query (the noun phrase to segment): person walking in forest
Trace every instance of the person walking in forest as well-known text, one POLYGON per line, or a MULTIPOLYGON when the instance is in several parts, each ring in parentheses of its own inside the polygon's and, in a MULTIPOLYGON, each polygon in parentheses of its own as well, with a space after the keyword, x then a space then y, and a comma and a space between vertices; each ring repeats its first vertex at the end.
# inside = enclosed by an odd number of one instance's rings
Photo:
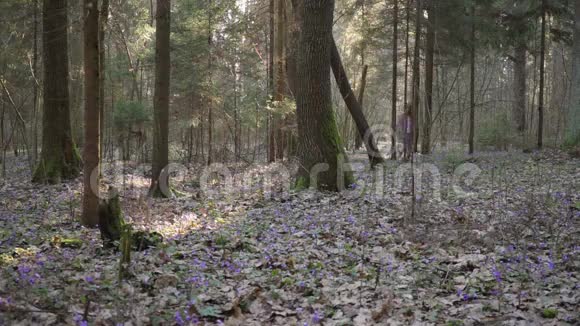
POLYGON ((405 161, 409 160, 412 149, 413 139, 413 129, 411 113, 411 105, 408 105, 405 109, 404 113, 399 116, 397 125, 398 137, 403 140, 403 150, 402 157, 405 161))

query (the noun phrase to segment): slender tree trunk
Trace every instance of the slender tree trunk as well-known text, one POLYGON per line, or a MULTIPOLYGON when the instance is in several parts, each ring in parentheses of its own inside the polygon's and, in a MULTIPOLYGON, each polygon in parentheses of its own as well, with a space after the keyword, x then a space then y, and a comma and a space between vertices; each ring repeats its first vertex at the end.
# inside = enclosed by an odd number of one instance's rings
POLYGON ((421 153, 426 154, 430 153, 431 143, 432 112, 433 104, 433 84, 434 62, 434 50, 436 21, 435 2, 432 2, 429 6, 429 20, 427 28, 426 43, 426 47, 425 80, 425 113, 423 121, 423 131, 421 147, 421 153))
MULTIPOLYGON (((363 33, 361 43, 361 48, 360 52, 362 72, 361 77, 361 85, 359 91, 359 95, 358 100, 364 115, 363 96, 364 98, 364 89, 366 85, 366 69, 368 69, 365 58, 366 50, 366 41, 367 19, 366 11, 365 0, 361 0, 361 11, 362 29, 363 33)), ((355 136, 355 144, 354 149, 359 150, 363 144, 363 140, 360 134, 357 133, 355 136)))
MULTIPOLYGON (((274 46, 276 71, 275 72, 275 91, 274 100, 280 104, 284 100, 286 93, 286 71, 285 48, 284 32, 285 24, 284 20, 285 0, 279 0, 276 7, 276 15, 275 19, 276 23, 274 46)), ((275 148, 277 160, 283 160, 284 156, 284 150, 285 144, 283 128, 283 119, 277 114, 274 118, 275 148)))
POLYGON ((33 182, 59 183, 63 179, 74 179, 80 174, 80 157, 73 140, 71 130, 68 79, 69 81, 68 59, 67 20, 67 0, 43 0, 43 63, 44 69, 43 88, 43 103, 44 107, 43 122, 42 153, 33 177, 33 182))
MULTIPOLYGON (((275 51, 275 0, 270 0, 269 3, 269 53, 268 76, 269 86, 268 90, 270 98, 273 99, 275 91, 274 79, 275 51)), ((275 118, 272 113, 268 113, 268 162, 275 162, 276 156, 276 151, 275 122, 275 118)))
POLYGON ((108 21, 109 9, 109 0, 102 0, 99 27, 99 79, 100 77, 99 86, 99 116, 100 146, 99 145, 100 152, 100 157, 104 158, 105 140, 105 69, 106 53, 105 44, 106 30, 108 21))
POLYGON ((297 67, 298 78, 300 82, 297 86, 297 116, 300 150, 300 166, 297 177, 296 188, 314 186, 311 181, 311 172, 316 173, 319 163, 326 164, 324 171, 316 174, 316 188, 337 191, 352 183, 352 175, 348 172, 343 171, 343 163, 346 159, 342 143, 339 136, 332 106, 329 62, 331 58, 332 40, 332 31, 334 4, 334 0, 308 0, 303 2, 302 15, 302 32, 299 49, 299 61, 297 67))
POLYGON ((98 223, 99 177, 99 91, 99 32, 98 28, 99 22, 98 0, 84 0, 84 57, 85 87, 85 109, 84 120, 85 124, 83 158, 84 163, 83 178, 83 202, 82 223, 86 226, 95 227, 98 223))
POLYGON ((411 0, 407 0, 406 11, 406 17, 405 40, 405 70, 404 75, 405 73, 404 80, 404 100, 403 111, 407 110, 408 100, 408 77, 409 55, 409 34, 410 16, 411 0))
POLYGON ((171 67, 170 60, 170 18, 171 0, 157 0, 156 25, 155 64, 154 116, 152 175, 149 194, 154 197, 167 197, 171 196, 171 191, 169 188, 169 176, 166 169, 168 162, 168 139, 169 117, 169 103, 170 71, 171 67))
POLYGON ((330 62, 335 79, 344 101, 355 123, 359 135, 365 145, 371 166, 381 163, 384 161, 375 142, 374 136, 363 113, 362 107, 357 100, 351 87, 335 43, 334 39, 331 39, 331 53, 330 62))
POLYGON ((394 0, 393 27, 393 47, 392 74, 392 94, 391 123, 391 160, 397 160, 396 145, 396 141, 397 99, 397 77, 398 45, 398 0, 394 0))
POLYGON ((476 45, 475 32, 475 4, 472 4, 471 13, 471 35, 470 58, 470 111, 469 134, 469 148, 468 153, 473 155, 474 151, 474 139, 475 117, 475 49, 476 45))
POLYGON ((412 66, 413 74, 412 78, 413 83, 412 92, 412 106, 411 115, 413 134, 413 139, 411 143, 413 144, 413 152, 417 152, 418 126, 418 119, 420 99, 420 56, 421 24, 422 9, 421 0, 416 0, 415 35, 415 42, 413 56, 413 68, 412 66))
POLYGON ((208 10, 208 71, 208 75, 209 87, 207 97, 208 111, 208 150, 207 165, 212 164, 213 160, 213 102, 212 98, 213 86, 212 73, 213 59, 212 55, 213 39, 213 21, 212 12, 213 8, 212 4, 213 4, 212 0, 209 0, 208 10))
MULTIPOLYGON (((369 66, 365 64, 363 67, 361 76, 361 80, 358 97, 358 101, 360 106, 363 110, 363 114, 364 112, 364 97, 366 86, 368 67, 369 66)), ((359 134, 359 138, 360 144, 357 145, 357 150, 361 145, 362 147, 362 136, 361 138, 359 134)))
POLYGON ((527 80, 526 71, 526 48, 525 41, 520 40, 515 49, 514 58, 514 91, 515 95, 514 112, 514 119, 516 122, 516 130, 523 134, 526 128, 526 104, 527 100, 526 95, 526 78, 527 80))
POLYGON ((565 138, 565 142, 568 146, 577 145, 580 143, 580 0, 574 0, 575 10, 575 14, 573 36, 574 37, 572 49, 572 72, 571 89, 570 102, 568 108, 568 118, 565 138))
POLYGON ((540 72, 538 110, 538 130, 537 147, 542 149, 543 143, 543 135, 544 113, 544 94, 545 72, 544 74, 545 66, 545 41, 546 37, 545 33, 546 25, 546 19, 545 0, 542 0, 541 5, 541 33, 540 56, 540 72))
POLYGON ((241 150, 240 145, 240 139, 241 135, 240 130, 240 123, 238 103, 238 77, 237 68, 238 70, 237 63, 238 65, 237 56, 236 52, 236 59, 233 65, 233 75, 234 79, 233 83, 234 99, 234 152, 235 160, 237 163, 240 159, 241 150))
MULTIPOLYGON (((114 147, 112 139, 112 134, 111 130, 113 126, 109 125, 108 132, 101 134, 101 137, 105 137, 108 134, 106 145, 106 149, 105 154, 108 150, 110 157, 114 158, 114 147)), ((111 112, 114 112, 115 108, 115 89, 116 91, 115 84, 115 79, 110 75, 109 77, 111 98, 110 107, 111 112)), ((111 47, 107 47, 107 53, 108 61, 111 62, 111 47)), ((107 129, 104 130, 107 131, 107 129)))
POLYGON ((33 17, 34 21, 33 26, 33 58, 32 62, 33 80, 34 78, 33 85, 33 132, 32 136, 33 140, 33 164, 36 164, 38 157, 38 89, 38 63, 38 0, 33 0, 33 17))

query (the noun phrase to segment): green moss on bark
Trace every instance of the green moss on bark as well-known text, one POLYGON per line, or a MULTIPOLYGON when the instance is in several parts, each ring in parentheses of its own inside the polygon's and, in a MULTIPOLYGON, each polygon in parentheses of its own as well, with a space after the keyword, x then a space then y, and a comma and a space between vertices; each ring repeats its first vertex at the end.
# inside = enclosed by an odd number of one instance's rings
MULTIPOLYGON (((338 164, 348 164, 348 159, 344 150, 343 143, 338 130, 333 110, 331 108, 327 117, 324 121, 322 128, 323 135, 326 141, 330 141, 331 148, 336 155, 334 161, 328 162, 333 170, 337 173, 341 172, 343 176, 344 185, 347 186, 355 182, 351 171, 344 171, 338 164)), ((335 184, 330 186, 331 190, 335 190, 335 184)), ((335 176, 337 174, 331 173, 335 176)))
POLYGON ((106 248, 107 247, 113 247, 115 242, 120 240, 123 227, 125 223, 120 204, 119 195, 117 194, 108 200, 103 200, 99 205, 99 228, 101 233, 101 237, 106 248))
POLYGON ((297 177, 294 187, 295 190, 301 191, 309 188, 309 180, 308 178, 303 176, 298 176, 300 177, 297 177))
POLYGON ((54 154, 44 154, 36 168, 33 175, 32 182, 37 183, 41 183, 56 184, 66 180, 74 179, 80 175, 81 161, 79 153, 75 145, 73 145, 71 153, 68 158, 64 155, 54 154))

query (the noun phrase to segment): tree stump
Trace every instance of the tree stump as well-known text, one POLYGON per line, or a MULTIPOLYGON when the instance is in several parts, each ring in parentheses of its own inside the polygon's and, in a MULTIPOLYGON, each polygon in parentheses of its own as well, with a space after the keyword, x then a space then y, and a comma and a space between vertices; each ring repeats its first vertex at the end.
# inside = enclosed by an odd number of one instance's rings
MULTIPOLYGON (((99 204, 99 228, 101 233, 101 237, 105 248, 118 248, 123 240, 123 229, 130 229, 130 225, 125 222, 120 204, 119 194, 114 188, 110 188, 109 193, 114 195, 110 199, 102 200, 99 204)), ((130 244, 130 248, 126 246, 125 250, 132 250, 141 251, 158 245, 163 242, 163 237, 159 232, 138 231, 133 232, 128 232, 128 239, 124 239, 130 244)))
POLYGON ((113 187, 108 191, 115 194, 109 199, 102 200, 99 204, 99 227, 104 246, 107 247, 114 247, 116 242, 120 241, 122 228, 125 223, 122 212, 118 193, 113 187))

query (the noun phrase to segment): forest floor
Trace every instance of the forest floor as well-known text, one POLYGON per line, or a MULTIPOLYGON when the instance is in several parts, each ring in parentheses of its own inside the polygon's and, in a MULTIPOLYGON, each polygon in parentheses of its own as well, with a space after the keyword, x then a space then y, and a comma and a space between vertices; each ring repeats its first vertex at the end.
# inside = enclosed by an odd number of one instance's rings
MULTIPOLYGON (((81 178, 67 184, 40 186, 31 184, 26 163, 12 159, 6 178, 0 182, 0 325, 302 325, 561 325, 579 324, 580 276, 580 160, 568 157, 566 153, 550 150, 534 153, 484 152, 467 161, 463 155, 451 152, 418 158, 423 163, 434 163, 441 175, 424 173, 422 192, 415 194, 414 210, 408 174, 398 188, 394 179, 402 162, 387 162, 383 184, 374 182, 373 174, 363 169, 356 172, 359 185, 341 193, 275 191, 269 200, 260 185, 223 187, 202 193, 195 172, 200 171, 199 166, 171 179, 174 188, 194 195, 170 199, 146 199, 147 177, 126 164, 115 185, 120 190, 124 213, 135 227, 158 231, 166 237, 162 246, 132 253, 130 271, 132 276, 118 283, 120 253, 102 248, 98 230, 82 228, 77 220, 80 214, 81 178), (464 162, 465 176, 453 178, 453 171, 464 162)), ((257 176, 265 174, 271 166, 241 167, 231 168, 237 177, 250 170, 257 176)))

